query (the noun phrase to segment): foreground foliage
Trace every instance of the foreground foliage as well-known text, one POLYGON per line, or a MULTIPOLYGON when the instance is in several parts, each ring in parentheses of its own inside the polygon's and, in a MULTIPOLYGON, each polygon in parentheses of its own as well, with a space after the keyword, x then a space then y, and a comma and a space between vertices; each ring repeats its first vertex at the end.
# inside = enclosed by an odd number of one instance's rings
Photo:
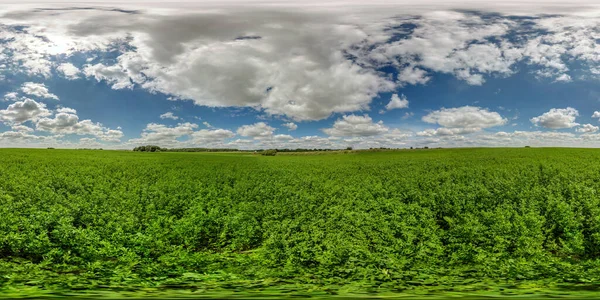
POLYGON ((591 149, 490 149, 424 150, 384 152, 350 152, 339 154, 268 157, 244 153, 149 153, 109 151, 4 149, 0 153, 0 291, 100 289, 165 289, 234 290, 256 291, 281 288, 294 291, 333 294, 346 292, 369 293, 396 293, 496 291, 528 289, 595 290, 600 279, 600 151, 591 149))

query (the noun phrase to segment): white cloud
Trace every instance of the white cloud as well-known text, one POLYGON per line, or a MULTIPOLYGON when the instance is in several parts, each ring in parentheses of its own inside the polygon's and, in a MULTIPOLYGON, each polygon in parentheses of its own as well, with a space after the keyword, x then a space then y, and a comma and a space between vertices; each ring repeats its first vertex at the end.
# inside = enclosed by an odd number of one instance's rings
MULTIPOLYGON (((32 24, 31 35, 44 37, 35 40, 39 47, 53 47, 57 52, 68 56, 77 51, 106 50, 118 46, 121 53, 115 61, 99 58, 82 67, 84 76, 107 82, 115 89, 131 88, 136 84, 151 91, 167 93, 175 99, 192 99, 196 104, 210 106, 243 106, 263 109, 267 114, 286 115, 295 120, 316 120, 326 118, 333 113, 341 113, 368 109, 372 99, 381 91, 389 91, 394 87, 394 83, 371 68, 360 64, 346 55, 350 53, 357 55, 374 43, 384 41, 391 34, 383 31, 385 21, 376 23, 331 11, 324 11, 318 14, 304 9, 292 11, 276 6, 268 9, 255 7, 244 11, 218 9, 208 12, 201 10, 175 10, 157 13, 150 11, 134 15, 115 12, 94 10, 73 12, 68 10, 49 13, 41 10, 21 12, 18 17, 9 16, 5 22, 22 25, 32 24), (238 38, 245 36, 257 36, 252 39, 238 38), (56 18, 67 21, 57 23, 56 18)), ((67 70, 65 66, 58 66, 57 71, 67 70)))
POLYGON ((295 140, 293 139, 295 138, 290 135, 283 134, 273 135, 273 139, 277 141, 288 141, 295 140))
MULTIPOLYGON (((403 3, 403 12, 398 12, 399 3, 371 5, 367 14, 357 5, 341 8, 330 3, 317 13, 298 3, 253 4, 243 10, 226 9, 226 4, 210 4, 210 13, 203 9, 145 10, 137 15, 106 9, 48 11, 21 9, 17 12, 7 9, 2 21, 8 25, 0 34, 6 42, 7 58, 1 59, 9 69, 49 77, 53 69, 71 80, 81 75, 106 82, 116 89, 139 87, 168 94, 173 99, 188 99, 199 105, 249 107, 260 109, 268 114, 285 115, 295 120, 321 120, 333 114, 368 110, 373 98, 381 92, 394 90, 395 85, 426 84, 431 78, 429 73, 438 72, 452 75, 472 85, 481 85, 489 76, 508 76, 516 72, 516 62, 524 61, 538 69, 538 74, 552 77, 557 81, 574 80, 568 76, 566 60, 584 60, 592 69, 600 59, 600 48, 596 45, 598 18, 588 13, 586 17, 567 15, 528 19, 527 28, 540 29, 534 34, 523 29, 523 21, 498 15, 492 18, 464 11, 455 11, 456 7, 484 7, 490 11, 516 10, 488 3, 451 4, 417 7, 403 3), (110 50, 120 54, 116 59, 105 59, 96 55, 81 70, 69 63, 56 64, 54 58, 92 51, 104 52, 110 50), (381 66, 392 66, 398 69, 397 82, 375 71, 381 66), (25 26, 26 30, 17 30, 11 26, 25 26), (401 26, 414 24, 414 30, 401 26)), ((549 10, 545 7, 534 10, 529 15, 549 10)), ((203 7, 203 3, 195 3, 194 8, 203 7)))
POLYGON ((0 110, 0 121, 11 124, 19 124, 28 121, 36 121, 38 118, 50 115, 50 111, 47 109, 45 104, 36 102, 35 100, 29 99, 25 99, 22 101, 18 101, 11 104, 4 110, 0 110))
POLYGON ((130 139, 129 142, 135 144, 158 144, 162 146, 174 144, 178 143, 177 139, 190 135, 198 128, 198 124, 189 123, 181 123, 173 127, 169 127, 165 125, 153 123, 147 124, 146 128, 143 131, 140 138, 134 139, 130 139))
POLYGON ((108 66, 100 63, 93 65, 88 65, 84 66, 83 72, 86 77, 91 77, 95 78, 99 82, 104 80, 112 84, 112 89, 132 89, 134 85, 126 71, 124 71, 122 67, 118 65, 114 65, 108 66))
POLYGON ((402 84, 406 84, 406 83, 414 85, 419 84, 426 84, 432 77, 427 76, 427 72, 419 68, 415 68, 414 66, 410 66, 403 69, 398 74, 398 81, 402 84))
POLYGON ((555 80, 555 81, 560 82, 571 82, 572 80, 571 76, 567 74, 562 74, 558 76, 555 80))
POLYGON ((599 127, 591 124, 585 124, 581 127, 576 129, 577 132, 582 133, 593 133, 599 130, 599 127))
POLYGON ((240 136, 258 138, 264 138, 272 136, 275 129, 264 122, 260 122, 250 125, 245 125, 238 128, 237 132, 240 136))
POLYGON ((594 111, 594 114, 593 112, 592 118, 599 118, 600 120, 600 112, 598 111, 594 111))
POLYGON ((120 142, 121 140, 124 136, 123 132, 118 128, 119 129, 106 129, 105 127, 105 131, 97 136, 98 137, 103 141, 110 142, 120 142))
POLYGON ((412 112, 407 112, 400 118, 403 120, 409 119, 410 118, 414 116, 414 113, 412 112))
POLYGON ((462 106, 464 107, 452 108, 444 108, 432 112, 421 118, 423 121, 428 123, 437 124, 444 127, 453 128, 467 128, 471 129, 475 128, 479 129, 500 126, 505 124, 509 121, 496 112, 492 112, 484 108, 468 106, 462 106))
POLYGON ((59 98, 55 95, 49 92, 47 88, 43 83, 25 82, 21 87, 21 91, 26 94, 28 95, 35 96, 41 98, 46 98, 50 99, 59 100, 59 98))
POLYGON ((180 118, 176 116, 171 112, 166 112, 168 113, 161 114, 160 117, 162 119, 168 119, 177 120, 180 118))
POLYGON ((131 145, 144 145, 151 144, 158 145, 162 147, 173 147, 177 148, 192 147, 212 147, 219 148, 226 147, 224 142, 228 139, 232 138, 236 135, 232 131, 224 129, 207 129, 195 130, 200 126, 192 123, 181 123, 176 126, 171 127, 161 124, 151 123, 146 126, 139 138, 131 139, 127 142, 131 145))
POLYGON ((574 122, 579 114, 577 110, 568 106, 567 108, 563 109, 552 108, 547 112, 537 117, 531 118, 530 121, 537 126, 541 126, 546 128, 553 129, 571 128, 580 124, 574 122))
POLYGON ((17 141, 23 142, 28 141, 36 141, 46 138, 44 137, 31 134, 21 131, 8 131, 4 132, 0 132, 0 141, 8 141, 12 142, 17 141))
MULTIPOLYGON (((381 92, 394 90, 393 79, 400 86, 411 84, 428 84, 434 71, 449 74, 472 85, 483 84, 487 78, 508 76, 517 71, 518 62, 525 62, 536 75, 556 81, 579 80, 569 69, 578 66, 569 62, 580 61, 594 73, 600 62, 600 48, 597 44, 599 18, 584 8, 560 11, 561 15, 528 19, 525 31, 520 20, 497 15, 492 18, 451 9, 464 4, 441 4, 422 8, 406 7, 405 13, 375 5, 365 14, 356 6, 343 9, 324 3, 318 13, 291 3, 275 3, 246 10, 227 10, 215 3, 210 13, 200 10, 148 10, 132 15, 110 10, 51 11, 21 9, 17 12, 7 9, 2 21, 8 26, 0 28, 0 38, 6 42, 0 60, 0 69, 45 77, 51 76, 53 68, 68 79, 83 76, 106 82, 116 89, 139 87, 155 92, 166 92, 172 99, 191 100, 198 105, 250 107, 275 115, 285 115, 294 120, 319 120, 336 113, 346 114, 357 111, 368 111, 372 98, 381 92), (106 52, 110 50, 119 55, 115 60, 95 55, 81 71, 71 64, 59 64, 74 53, 106 52), (381 66, 397 67, 397 79, 375 72, 381 66), (255 39, 236 39, 243 36, 255 36, 255 39), (17 30, 9 26, 24 26, 25 30, 17 30), (282 9, 282 6, 295 6, 294 10, 282 9), (385 43, 392 36, 395 41, 385 43)), ((476 108, 469 112, 440 110, 423 118, 442 127, 421 131, 443 142, 443 138, 507 123, 499 114, 476 108)), ((534 124, 575 127, 575 121, 551 120, 548 113, 535 118, 534 124)), ((375 144, 374 139, 353 135, 354 140, 365 144, 375 144)), ((504 7, 483 4, 492 11, 505 11, 504 7)), ((337 145, 329 139, 313 145, 337 145)), ((532 11, 521 10, 528 15, 534 15, 543 8, 532 11)), ((18 101, 18 94, 13 95, 5 100, 18 101)), ((386 126, 371 122, 364 127, 386 126)))
POLYGON ((214 126, 213 126, 208 122, 204 121, 202 124, 208 128, 214 128, 214 126))
POLYGON ((17 101, 18 99, 18 93, 16 92, 9 92, 4 95, 4 101, 17 101))
POLYGON ((423 131, 417 132, 416 136, 423 136, 427 137, 438 136, 450 136, 457 135, 468 134, 480 131, 480 128, 439 128, 437 129, 427 129, 423 131))
POLYGON ((60 65, 56 68, 59 73, 60 73, 66 78, 70 80, 74 80, 79 78, 80 71, 77 67, 70 63, 64 63, 60 65))
POLYGON ((382 134, 389 131, 389 128, 384 125, 382 120, 374 124, 372 118, 367 115, 362 116, 356 115, 344 115, 342 118, 335 121, 332 128, 323 129, 323 132, 330 136, 340 137, 361 136, 372 136, 382 134))
POLYGON ((88 119, 86 120, 79 120, 75 110, 70 108, 59 108, 53 118, 49 118, 47 117, 39 119, 36 123, 36 129, 39 131, 44 131, 56 134, 62 134, 91 135, 99 138, 104 141, 115 142, 119 142, 123 135, 123 131, 106 128, 100 123, 95 123, 88 119))
POLYGON ((521 51, 502 39, 502 43, 498 44, 492 43, 488 39, 492 37, 500 37, 507 34, 514 24, 510 20, 501 18, 489 20, 484 20, 480 17, 472 14, 449 11, 430 11, 421 15, 419 19, 407 19, 405 23, 412 23, 418 25, 407 38, 379 46, 370 54, 373 59, 384 62, 391 61, 398 65, 409 65, 399 72, 399 81, 414 84, 425 84, 429 79, 424 69, 430 70, 435 72, 448 73, 473 85, 480 85, 485 81, 482 75, 495 73, 505 76, 513 73, 512 66, 523 57, 521 51))
POLYGON ((409 102, 408 100, 407 100, 405 95, 401 95, 401 97, 398 96, 398 94, 393 94, 389 103, 385 106, 386 110, 399 109, 408 108, 409 102))
POLYGON ((34 131, 34 129, 24 125, 20 124, 13 124, 12 126, 11 124, 11 129, 14 131, 18 132, 29 133, 34 131))
POLYGON ((232 138, 236 135, 232 131, 223 129, 219 129, 209 130, 204 129, 193 132, 191 136, 192 143, 197 144, 213 144, 219 142, 221 142, 226 139, 232 138))
POLYGON ((297 129, 298 127, 298 125, 292 122, 290 122, 282 124, 283 126, 288 128, 288 131, 293 131, 297 129))
POLYGON ((77 111, 74 109, 65 107, 61 107, 56 109, 56 112, 60 113, 77 114, 77 111))

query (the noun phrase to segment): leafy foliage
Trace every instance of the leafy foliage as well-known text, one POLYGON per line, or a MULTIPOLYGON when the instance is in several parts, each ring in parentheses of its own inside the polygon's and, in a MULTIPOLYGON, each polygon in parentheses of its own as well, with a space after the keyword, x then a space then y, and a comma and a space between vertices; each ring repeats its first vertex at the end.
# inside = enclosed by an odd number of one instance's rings
POLYGON ((545 286, 557 284, 595 284, 600 278, 600 152, 592 149, 520 149, 477 149, 412 151, 352 152, 347 155, 279 156, 270 158, 244 153, 177 153, 143 154, 125 151, 47 150, 2 149, 0 158, 0 290, 30 286, 45 288, 151 287, 156 286, 232 287, 243 284, 258 288, 268 285, 283 286, 292 282, 299 289, 353 285, 359 290, 404 291, 419 288, 457 289, 479 281, 484 286, 532 281, 545 286))
POLYGON ((265 150, 261 151, 261 155, 266 156, 274 156, 276 155, 278 151, 274 149, 267 149, 269 150, 265 150))

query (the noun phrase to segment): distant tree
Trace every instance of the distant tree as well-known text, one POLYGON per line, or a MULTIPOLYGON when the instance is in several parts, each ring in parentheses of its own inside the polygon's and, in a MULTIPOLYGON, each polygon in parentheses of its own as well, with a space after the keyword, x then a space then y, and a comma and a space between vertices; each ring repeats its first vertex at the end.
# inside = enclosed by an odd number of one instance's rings
MULTIPOLYGON (((139 146, 134 148, 133 151, 148 152, 159 152, 164 150, 158 146, 154 145, 147 145, 145 146, 139 146)), ((166 149, 167 148, 163 149, 166 150, 166 149)))
POLYGON ((268 149, 270 150, 265 150, 261 152, 261 155, 266 156, 275 156, 277 154, 277 150, 275 149, 268 149))
POLYGON ((353 150, 353 147, 347 147, 346 150, 353 150))

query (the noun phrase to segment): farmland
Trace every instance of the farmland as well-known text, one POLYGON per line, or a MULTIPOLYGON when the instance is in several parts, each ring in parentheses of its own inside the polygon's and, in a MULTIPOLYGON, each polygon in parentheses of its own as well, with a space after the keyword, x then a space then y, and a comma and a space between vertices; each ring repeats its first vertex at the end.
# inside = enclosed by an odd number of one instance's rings
POLYGON ((600 150, 591 149, 449 149, 264 156, 247 153, 146 153, 123 151, 0 149, 0 294, 16 296, 54 291, 105 291, 129 293, 220 293, 243 292, 247 293, 356 294, 532 293, 590 293, 600 285, 600 150))

